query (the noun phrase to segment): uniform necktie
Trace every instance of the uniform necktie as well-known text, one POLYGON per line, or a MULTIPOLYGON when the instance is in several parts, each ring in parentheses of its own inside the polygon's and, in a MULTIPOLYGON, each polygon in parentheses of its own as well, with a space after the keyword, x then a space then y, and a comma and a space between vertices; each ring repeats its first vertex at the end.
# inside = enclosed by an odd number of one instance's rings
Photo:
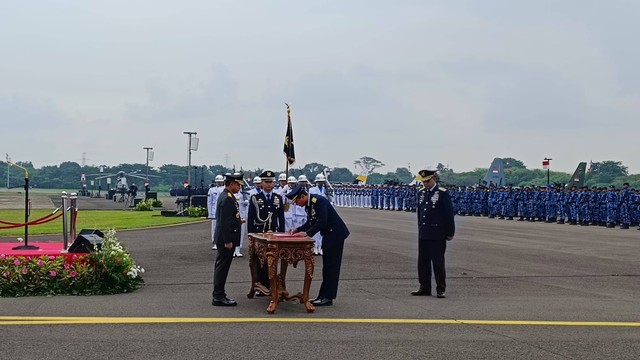
POLYGON ((268 203, 270 200, 271 195, 269 194, 268 193, 266 198, 268 203))

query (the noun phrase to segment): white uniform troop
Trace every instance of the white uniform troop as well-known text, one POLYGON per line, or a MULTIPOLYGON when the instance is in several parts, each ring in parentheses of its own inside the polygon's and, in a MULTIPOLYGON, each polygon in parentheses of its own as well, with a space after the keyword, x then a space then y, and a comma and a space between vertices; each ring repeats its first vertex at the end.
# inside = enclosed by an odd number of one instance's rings
MULTIPOLYGON (((309 189, 309 195, 313 194, 324 197, 329 199, 326 193, 326 180, 323 174, 318 174, 315 179, 316 185, 309 189)), ((314 254, 319 255, 323 255, 322 244, 322 235, 318 232, 312 237, 315 241, 314 254)))
POLYGON ((285 218, 285 231, 289 231, 290 229, 294 229, 302 225, 306 222, 306 213, 305 209, 296 205, 286 198, 286 194, 293 189, 296 185, 296 178, 292 176, 287 179, 287 185, 278 189, 277 190, 282 197, 285 202, 285 208, 288 207, 288 209, 284 212, 285 218))
MULTIPOLYGON (((246 219, 248 214, 249 203, 250 195, 242 191, 237 192, 239 193, 234 194, 238 202, 239 206, 239 212, 241 218, 246 219)), ((240 251, 243 246, 246 235, 246 223, 242 223, 241 227, 241 231, 240 246, 236 247, 233 256, 236 257, 242 257, 243 255, 240 251)))
POLYGON ((216 208, 217 200, 219 195, 224 189, 224 179, 222 175, 217 175, 215 179, 215 186, 211 186, 208 191, 207 198, 208 218, 211 219, 212 225, 212 241, 213 245, 212 249, 217 249, 214 238, 213 240, 216 224, 216 208))

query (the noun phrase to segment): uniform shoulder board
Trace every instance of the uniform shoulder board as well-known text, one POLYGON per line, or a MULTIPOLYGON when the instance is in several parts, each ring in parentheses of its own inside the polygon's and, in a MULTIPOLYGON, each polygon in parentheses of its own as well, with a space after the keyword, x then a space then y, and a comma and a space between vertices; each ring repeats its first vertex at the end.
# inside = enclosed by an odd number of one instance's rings
POLYGON ((228 193, 228 197, 231 198, 235 197, 230 193, 228 193))
POLYGON ((439 187, 438 190, 444 192, 448 191, 447 190, 447 189, 443 187, 439 187))
POLYGON ((317 202, 317 198, 313 197, 311 200, 312 203, 316 203, 317 202))
POLYGON ((420 192, 424 192, 425 190, 424 186, 423 188, 422 186, 421 188, 417 190, 420 192))

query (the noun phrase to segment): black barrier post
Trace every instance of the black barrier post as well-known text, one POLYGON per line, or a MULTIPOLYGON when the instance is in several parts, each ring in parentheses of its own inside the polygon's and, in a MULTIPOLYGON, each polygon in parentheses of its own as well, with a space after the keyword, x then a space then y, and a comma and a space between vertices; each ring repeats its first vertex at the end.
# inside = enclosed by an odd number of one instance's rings
POLYGON ((21 168, 25 173, 25 188, 24 186, 25 192, 25 225, 24 223, 25 230, 24 241, 24 245, 18 246, 13 248, 13 250, 35 250, 40 249, 36 246, 30 245, 28 243, 28 236, 29 202, 29 178, 27 169, 17 164, 12 163, 10 164, 21 168))

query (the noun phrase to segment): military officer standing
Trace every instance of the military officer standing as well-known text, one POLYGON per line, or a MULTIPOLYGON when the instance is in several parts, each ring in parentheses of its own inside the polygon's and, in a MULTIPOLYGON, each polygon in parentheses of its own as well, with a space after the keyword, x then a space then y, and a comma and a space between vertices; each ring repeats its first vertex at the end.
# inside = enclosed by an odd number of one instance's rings
POLYGON ((239 205, 234 194, 240 191, 244 180, 241 173, 232 174, 226 175, 224 182, 225 188, 219 195, 216 206, 216 212, 217 220, 214 238, 218 248, 217 256, 215 264, 213 284, 213 296, 212 305, 217 306, 233 306, 237 305, 236 301, 227 297, 225 287, 227 278, 232 261, 235 246, 240 246, 241 226, 245 221, 240 215, 239 209, 239 205))
MULTIPOLYGON (((275 174, 271 171, 267 170, 260 174, 260 178, 262 186, 262 191, 251 196, 249 203, 249 207, 247 219, 250 233, 285 232, 284 201, 280 195, 273 191, 275 178, 275 174)), ((259 271, 259 279, 263 286, 270 288, 270 283, 266 264, 259 271)))
POLYGON ((324 254, 323 258, 322 281, 317 298, 311 302, 315 306, 329 306, 333 304, 333 300, 337 297, 338 286, 344 243, 345 240, 350 234, 345 224, 329 201, 324 197, 317 195, 309 195, 306 189, 300 184, 285 196, 300 206, 306 208, 307 214, 307 219, 306 223, 292 231, 292 233, 305 232, 307 236, 312 237, 318 232, 323 235, 323 241, 322 246, 324 254))
POLYGON ((450 197, 446 189, 439 186, 434 178, 436 171, 430 170, 420 170, 419 175, 425 187, 419 190, 418 199, 418 226, 419 230, 418 249, 418 274, 420 285, 418 290, 410 293, 415 296, 431 296, 431 280, 432 264, 436 285, 437 298, 444 298, 446 288, 445 253, 447 242, 453 239, 455 232, 454 214, 450 197))

